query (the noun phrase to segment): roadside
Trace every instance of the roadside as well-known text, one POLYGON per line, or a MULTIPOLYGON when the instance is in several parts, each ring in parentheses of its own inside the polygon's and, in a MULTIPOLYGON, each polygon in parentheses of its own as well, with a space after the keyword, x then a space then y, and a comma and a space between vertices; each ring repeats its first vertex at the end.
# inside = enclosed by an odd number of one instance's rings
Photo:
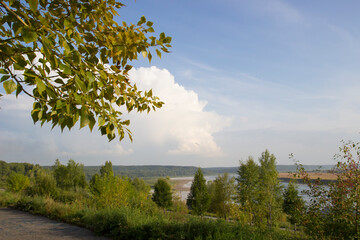
POLYGON ((49 219, 45 217, 33 215, 29 213, 9 208, 0 208, 0 240, 16 240, 20 239, 25 240, 47 240, 49 239, 56 240, 105 240, 109 238, 101 237, 97 237, 94 233, 87 229, 49 219))

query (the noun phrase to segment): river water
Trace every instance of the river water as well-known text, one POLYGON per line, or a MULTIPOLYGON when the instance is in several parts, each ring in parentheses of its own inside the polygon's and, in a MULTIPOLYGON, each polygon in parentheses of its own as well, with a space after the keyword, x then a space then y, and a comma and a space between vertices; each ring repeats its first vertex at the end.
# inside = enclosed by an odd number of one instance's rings
MULTIPOLYGON (((189 190, 186 190, 178 191, 174 194, 177 194, 180 198, 181 200, 186 201, 187 198, 189 193, 190 193, 190 188, 193 180, 193 177, 178 177, 176 178, 170 178, 173 180, 188 180, 188 181, 185 185, 184 183, 184 188, 189 189, 189 190)), ((310 199, 309 196, 303 193, 305 190, 309 190, 308 186, 305 184, 298 184, 298 188, 299 194, 306 202, 309 202, 310 199)), ((204 176, 205 180, 207 181, 211 181, 215 180, 217 176, 204 176)), ((283 189, 286 189, 288 185, 288 182, 281 182, 283 189)), ((234 175, 229 175, 229 177, 232 177, 236 175, 234 175)))

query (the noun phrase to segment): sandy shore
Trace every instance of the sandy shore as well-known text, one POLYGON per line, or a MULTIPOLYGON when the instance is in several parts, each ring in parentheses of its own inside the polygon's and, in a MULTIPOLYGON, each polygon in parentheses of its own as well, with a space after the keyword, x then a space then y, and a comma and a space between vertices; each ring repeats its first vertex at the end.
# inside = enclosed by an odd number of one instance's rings
MULTIPOLYGON (((317 179, 319 178, 323 180, 335 180, 337 179, 337 175, 333 173, 314 172, 313 172, 310 172, 309 175, 310 179, 317 179)), ((292 173, 279 173, 279 178, 294 178, 294 174, 292 173)))

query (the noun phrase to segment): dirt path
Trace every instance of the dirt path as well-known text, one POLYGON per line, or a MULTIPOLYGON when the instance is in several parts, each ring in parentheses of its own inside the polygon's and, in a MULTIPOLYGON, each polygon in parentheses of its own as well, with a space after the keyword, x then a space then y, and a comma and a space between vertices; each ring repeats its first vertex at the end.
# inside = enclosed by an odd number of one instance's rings
POLYGON ((103 240, 108 239, 103 237, 97 237, 94 233, 87 229, 59 222, 40 216, 32 215, 28 213, 12 209, 6 208, 0 208, 0 240, 49 240, 47 239, 56 240, 76 240, 80 239, 93 240, 103 240))

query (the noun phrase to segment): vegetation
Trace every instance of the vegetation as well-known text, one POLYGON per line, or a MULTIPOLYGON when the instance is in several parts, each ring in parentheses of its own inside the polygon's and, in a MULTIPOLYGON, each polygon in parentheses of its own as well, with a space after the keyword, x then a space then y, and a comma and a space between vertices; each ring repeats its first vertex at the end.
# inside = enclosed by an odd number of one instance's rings
POLYGON ((152 48, 160 58, 162 52, 167 52, 170 47, 171 38, 162 33, 158 37, 154 35, 153 23, 142 16, 136 25, 124 22, 120 25, 113 19, 124 4, 118 1, 109 0, 97 2, 60 0, 29 0, 25 1, 15 0, 5 0, 0 3, 0 67, 1 81, 7 94, 15 92, 16 96, 22 93, 27 95, 34 99, 33 109, 31 115, 34 122, 51 122, 53 127, 58 125, 62 130, 66 127, 70 129, 80 120, 80 128, 88 126, 91 131, 97 121, 101 135, 106 135, 110 141, 117 136, 122 140, 126 132, 131 139, 131 132, 127 127, 130 122, 121 117, 123 111, 130 111, 135 110, 139 112, 154 110, 163 104, 158 98, 152 95, 152 91, 139 91, 134 83, 129 80, 128 72, 132 67, 129 62, 138 59, 139 54, 151 61, 152 57, 152 48), (28 91, 28 86, 32 88, 32 92, 28 91))
POLYGON ((154 187, 154 192, 152 196, 152 200, 160 207, 164 208, 168 208, 172 206, 172 193, 170 184, 167 179, 160 178, 155 184, 154 187))
POLYGON ((218 175, 214 181, 206 183, 202 170, 199 168, 195 174, 190 193, 186 204, 177 198, 172 198, 170 185, 165 178, 158 179, 154 185, 154 195, 150 197, 150 187, 143 179, 137 178, 131 179, 126 176, 115 175, 111 161, 105 163, 87 184, 83 166, 70 159, 67 165, 63 165, 58 161, 50 168, 43 168, 37 165, 0 162, 1 172, 7 174, 3 177, 7 191, 0 191, 0 206, 9 206, 84 226, 93 230, 98 234, 121 239, 173 239, 180 235, 180 239, 269 239, 308 239, 306 233, 313 238, 322 239, 357 239, 359 235, 359 188, 360 144, 347 143, 342 146, 340 154, 336 156, 339 161, 335 171, 338 176, 338 180, 324 187, 321 181, 312 182, 307 172, 300 168, 298 175, 309 184, 309 194, 311 201, 306 203, 301 199, 295 183, 290 182, 285 190, 281 190, 276 167, 276 157, 265 150, 259 158, 259 165, 251 156, 238 167, 238 174, 235 179, 226 174, 218 175))
POLYGON ((19 173, 11 173, 8 178, 7 181, 8 185, 8 189, 14 192, 19 192, 27 188, 30 184, 29 178, 19 173))
POLYGON ((288 215, 288 219, 290 223, 294 225, 294 229, 296 232, 296 227, 301 221, 305 207, 305 203, 303 199, 299 196, 299 194, 297 186, 294 182, 295 181, 290 181, 287 188, 285 190, 283 194, 284 199, 283 206, 283 211, 288 215))
POLYGON ((209 211, 216 213, 218 217, 222 217, 226 220, 230 214, 230 210, 233 205, 232 200, 235 193, 235 178, 229 178, 228 172, 223 174, 224 175, 219 175, 213 182, 209 182, 207 185, 210 196, 211 201, 210 202, 210 206, 209 211))
MULTIPOLYGON (((219 219, 207 219, 189 215, 186 209, 186 205, 177 199, 171 201, 173 206, 167 212, 159 208, 149 196, 150 187, 141 179, 136 178, 132 180, 124 176, 114 176, 111 162, 106 162, 99 173, 95 174, 89 184, 82 188, 78 186, 67 189, 67 185, 58 184, 54 174, 58 169, 59 163, 55 162, 54 166, 50 169, 43 169, 39 167, 35 167, 29 172, 30 186, 19 192, 14 192, 10 189, 0 192, 0 207, 9 206, 26 211, 86 227, 101 235, 117 239, 253 239, 306 239, 305 235, 301 233, 295 234, 275 228, 260 229, 235 221, 230 222, 219 219)), ((218 186, 227 186, 226 182, 230 184, 234 182, 226 174, 217 178, 218 189, 223 189, 217 194, 225 193, 227 188, 218 186)), ((197 173, 196 182, 204 179, 200 168, 197 173)), ((75 168, 68 168, 82 177, 84 173, 75 168)), ((156 188, 158 193, 167 192, 170 188, 156 188)), ((80 166, 82 165, 69 161, 70 165, 80 166)), ((159 179, 157 183, 166 182, 164 179, 159 179)), ((65 177, 69 175, 67 173, 61 176, 65 177)), ((229 204, 226 199, 225 204, 229 204)))
POLYGON ((299 175, 308 185, 310 190, 306 192, 312 198, 303 215, 302 223, 308 233, 317 238, 352 239, 360 239, 360 184, 360 143, 344 142, 340 148, 340 152, 334 156, 338 163, 334 170, 338 175, 338 179, 327 186, 323 186, 321 181, 311 182, 308 175, 300 166, 299 171, 299 175))
MULTIPOLYGON (((146 178, 171 177, 175 177, 194 176, 195 172, 197 171, 197 167, 187 166, 161 166, 155 165, 133 166, 123 166, 119 165, 117 166, 113 166, 113 170, 115 175, 125 175, 131 178, 139 177, 142 178, 146 178)), ((238 167, 218 167, 216 168, 202 168, 202 171, 205 176, 222 174, 226 173, 233 174, 237 174, 238 167)), ((322 172, 323 171, 327 171, 334 167, 332 165, 320 166, 315 165, 313 166, 307 165, 303 165, 304 169, 307 171, 319 171, 320 168, 322 172)), ((100 166, 84 166, 84 171, 88 181, 95 173, 99 171, 100 166)), ((297 168, 296 165, 276 165, 278 172, 296 172, 297 168)))
POLYGON ((85 188, 87 183, 85 177, 84 171, 83 169, 83 165, 77 163, 73 160, 69 160, 67 166, 61 164, 59 160, 55 160, 55 164, 53 167, 53 173, 56 180, 57 186, 62 189, 68 190, 72 189, 75 190, 78 188, 85 188))
POLYGON ((200 168, 199 167, 197 171, 195 174, 194 179, 191 186, 189 196, 188 194, 187 203, 188 207, 197 215, 201 215, 201 216, 208 210, 210 203, 210 196, 208 192, 208 190, 206 186, 206 181, 200 168))

